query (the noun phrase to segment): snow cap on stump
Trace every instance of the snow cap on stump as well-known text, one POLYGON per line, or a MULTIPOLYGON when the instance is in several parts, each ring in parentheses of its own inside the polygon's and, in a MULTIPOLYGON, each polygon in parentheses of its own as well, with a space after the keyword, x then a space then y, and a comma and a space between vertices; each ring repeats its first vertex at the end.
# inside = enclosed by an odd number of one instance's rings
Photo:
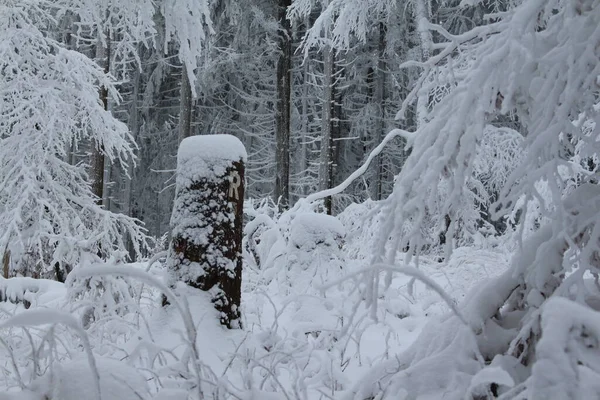
POLYGON ((233 135, 225 134, 219 134, 215 135, 204 135, 187 137, 180 144, 177 157, 177 187, 188 186, 192 181, 197 181, 202 178, 215 179, 222 177, 225 173, 227 168, 231 166, 232 162, 237 162, 241 161, 245 163, 247 159, 247 153, 245 148, 241 141, 233 135))

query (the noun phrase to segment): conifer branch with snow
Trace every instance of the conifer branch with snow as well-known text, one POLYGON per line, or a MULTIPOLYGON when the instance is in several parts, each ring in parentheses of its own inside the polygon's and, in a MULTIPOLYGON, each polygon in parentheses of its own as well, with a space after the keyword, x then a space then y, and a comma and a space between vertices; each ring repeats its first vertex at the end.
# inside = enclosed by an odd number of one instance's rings
POLYGON ((104 110, 98 95, 100 88, 104 87, 116 102, 120 99, 111 76, 106 75, 96 64, 81 53, 66 49, 59 43, 44 35, 38 28, 37 23, 52 23, 51 15, 36 1, 27 1, 18 6, 0 5, 0 77, 0 113, 2 120, 0 127, 0 224, 3 228, 0 234, 0 249, 9 248, 15 254, 23 255, 21 268, 28 269, 30 274, 41 276, 67 271, 79 261, 83 253, 108 255, 115 250, 125 248, 123 236, 126 232, 132 237, 137 253, 146 239, 143 229, 136 220, 126 216, 111 213, 96 204, 83 164, 71 165, 68 161, 67 150, 83 141, 94 141, 110 159, 123 165, 133 161, 133 144, 126 126, 104 110))

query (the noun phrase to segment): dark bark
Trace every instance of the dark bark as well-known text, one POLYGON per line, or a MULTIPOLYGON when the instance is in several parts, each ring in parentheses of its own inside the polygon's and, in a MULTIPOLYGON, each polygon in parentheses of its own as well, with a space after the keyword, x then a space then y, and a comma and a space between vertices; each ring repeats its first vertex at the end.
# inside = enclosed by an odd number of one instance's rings
POLYGON ((63 283, 65 282, 68 275, 71 271, 72 267, 67 264, 64 264, 60 262, 56 262, 54 265, 55 279, 57 281, 63 283))
MULTIPOLYGON (((333 51, 329 46, 325 46, 323 50, 323 99, 321 117, 322 121, 321 132, 321 146, 319 176, 319 190, 323 191, 331 188, 332 168, 332 137, 331 133, 332 123, 333 78, 333 51)), ((330 195, 324 199, 324 204, 327 214, 331 215, 332 211, 332 200, 330 195)))
POLYGON ((10 262, 11 253, 8 249, 4 251, 3 258, 3 275, 6 280, 7 278, 8 280, 10 271, 9 272, 10 262))
POLYGON ((104 155, 102 152, 101 147, 95 146, 92 150, 91 161, 92 191, 97 198, 96 203, 102 206, 103 202, 104 175, 105 161, 104 155))
MULTIPOLYGON (((240 161, 232 163, 223 176, 213 180, 202 178, 192 182, 190 186, 177 189, 177 197, 185 200, 176 202, 173 213, 181 213, 183 207, 199 216, 195 221, 198 226, 186 227, 195 230, 205 230, 208 240, 201 243, 194 243, 187 233, 174 235, 171 246, 171 261, 169 265, 174 280, 180 280, 195 288, 206 291, 216 288, 212 300, 220 314, 220 323, 230 328, 241 327, 240 316, 242 270, 242 233, 244 186, 244 163, 240 161), (199 265, 203 272, 196 279, 190 279, 190 269, 199 265)), ((168 304, 163 297, 163 305, 168 304)))
MULTIPOLYGON (((103 205, 104 185, 105 157, 102 145, 99 143, 94 143, 92 150, 90 165, 91 169, 91 185, 92 191, 97 198, 97 204, 103 205)), ((106 36, 107 43, 105 49, 100 42, 98 45, 99 47, 97 51, 99 58, 104 58, 104 69, 105 73, 110 73, 110 59, 111 55, 110 42, 110 33, 108 32, 106 36)), ((105 111, 108 111, 108 91, 105 87, 101 87, 99 95, 105 111)))
POLYGON ((449 215, 447 213, 444 217, 445 226, 443 231, 439 233, 439 244, 441 245, 445 245, 447 241, 447 235, 452 221, 449 215))
MULTIPOLYGON (((385 95, 386 73, 387 68, 385 59, 386 41, 386 28, 384 22, 379 22, 379 36, 377 52, 378 56, 376 67, 377 71, 375 75, 374 87, 374 98, 373 100, 378 111, 376 118, 374 141, 375 147, 383 140, 385 125, 385 95)), ((376 157, 375 162, 376 176, 374 188, 374 200, 381 200, 383 196, 382 189, 382 183, 384 171, 383 164, 383 155, 381 154, 376 157)))
POLYGON ((275 201, 280 201, 280 207, 284 209, 289 206, 289 184, 290 162, 290 141, 291 119, 291 79, 292 57, 292 33, 291 24, 286 14, 288 8, 291 4, 291 0, 279 0, 278 9, 278 19, 280 27, 278 38, 279 49, 280 53, 277 65, 277 95, 276 118, 276 178, 274 194, 275 201))
MULTIPOLYGON (((340 71, 336 65, 337 52, 333 48, 327 61, 330 65, 325 65, 325 74, 330 76, 325 79, 328 84, 324 91, 329 92, 324 96, 327 104, 324 104, 324 108, 323 116, 328 118, 327 127, 328 125, 328 133, 322 138, 327 140, 326 147, 327 158, 325 168, 326 181, 321 190, 332 188, 335 184, 334 180, 338 157, 338 144, 337 139, 341 138, 341 115, 342 111, 341 104, 341 96, 338 89, 337 82, 339 78, 340 71)), ((333 215, 333 201, 331 195, 324 199, 325 212, 329 215, 333 215)))
POLYGON ((184 138, 192 136, 191 124, 192 118, 192 95, 191 84, 189 79, 187 67, 183 64, 182 69, 181 85, 180 94, 180 106, 179 129, 179 142, 181 142, 184 138))

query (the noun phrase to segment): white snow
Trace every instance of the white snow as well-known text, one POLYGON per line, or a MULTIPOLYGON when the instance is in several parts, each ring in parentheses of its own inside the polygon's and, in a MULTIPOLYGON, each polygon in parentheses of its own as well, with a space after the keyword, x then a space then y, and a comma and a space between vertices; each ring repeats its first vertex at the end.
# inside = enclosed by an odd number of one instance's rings
MULTIPOLYGON (((58 400, 77 400, 93 398, 94 377, 89 367, 87 360, 76 360, 54 365, 51 371, 33 382, 27 390, 40 396, 31 398, 58 400)), ((98 369, 102 400, 136 400, 147 398, 148 390, 145 379, 136 369, 116 360, 96 356, 96 364, 98 369)))
MULTIPOLYGON (((94 398, 93 390, 95 378, 89 367, 87 360, 80 359, 54 364, 46 374, 32 382, 27 388, 20 391, 15 391, 0 393, 0 400, 77 400, 94 398)), ((96 357, 96 364, 98 368, 102 400, 132 400, 147 399, 149 394, 148 388, 144 377, 134 368, 130 367, 119 361, 100 357, 96 357)))
MULTIPOLYGON (((420 264, 420 271, 446 292, 446 300, 421 282, 411 283, 411 277, 395 273, 387 289, 382 285, 376 322, 370 318, 371 310, 362 303, 363 289, 368 274, 359 271, 368 271, 367 257, 370 234, 381 220, 362 218, 378 208, 373 203, 352 207, 338 218, 303 210, 291 210, 281 215, 261 216, 247 226, 247 232, 256 230, 260 265, 251 264, 251 254, 246 254, 242 299, 242 330, 227 330, 218 324, 218 314, 210 302, 210 294, 180 285, 172 292, 164 283, 165 269, 157 264, 146 274, 144 265, 91 265, 74 270, 68 279, 85 282, 84 278, 92 275, 111 291, 111 276, 123 276, 138 291, 144 283, 139 311, 133 304, 124 315, 103 314, 107 321, 93 322, 87 332, 98 363, 103 400, 123 400, 128 392, 115 379, 107 381, 103 358, 114 357, 112 369, 134 383, 141 374, 148 384, 139 388, 143 400, 186 400, 198 398, 198 381, 204 393, 210 393, 218 385, 225 398, 259 399, 297 399, 297 393, 306 393, 306 399, 318 398, 323 389, 337 398, 361 399, 383 387, 391 393, 424 393, 436 399, 450 386, 452 395, 485 386, 486 373, 471 381, 481 369, 476 353, 477 345, 492 348, 493 343, 484 344, 458 318, 447 314, 450 308, 446 302, 457 304, 464 300, 472 284, 486 277, 501 275, 507 264, 507 258, 500 249, 458 249, 447 263, 441 264, 434 258, 423 257, 420 264), (157 304, 162 293, 167 293, 172 301, 168 308, 162 310, 157 304), (198 372, 186 360, 195 353, 201 362, 198 372), (406 372, 381 380, 382 373, 401 368, 406 372), (360 227, 368 222, 373 225, 362 234, 360 227), (106 387, 107 382, 115 383, 116 387, 106 387), (194 350, 189 347, 190 340, 195 343, 194 350), (443 375, 450 370, 457 370, 453 374, 443 375)), ((18 392, 14 380, 3 400, 26 399, 25 394, 36 400, 49 386, 47 374, 29 383, 32 363, 16 358, 27 389, 18 392)), ((33 324, 47 330, 52 323, 63 321, 71 327, 79 321, 42 309, 38 307, 34 313, 21 312, 11 326, 33 324)), ((83 373, 82 382, 92 378, 90 365, 85 361, 60 361, 66 372, 72 363, 83 373)), ((74 396, 82 387, 62 380, 55 390, 71 390, 64 396, 74 396)), ((26 342, 12 341, 17 356, 27 351, 26 342)), ((481 334, 499 337, 499 328, 486 325, 481 334)), ((73 345, 72 354, 80 354, 81 349, 73 345)), ((89 304, 89 298, 83 298, 81 304, 89 304)), ((402 266, 403 256, 399 255, 398 264, 402 266)), ((486 295, 477 290, 474 297, 486 295)), ((80 340, 73 334, 73 344, 80 340)))
POLYGON ((188 391, 181 389, 162 389, 158 394, 152 398, 155 400, 188 400, 188 391))
MULTIPOLYGON (((93 143, 123 172, 134 151, 133 134, 98 102, 98 88, 105 87, 116 106, 120 98, 116 84, 94 61, 51 38, 63 28, 62 16, 74 16, 86 34, 105 40, 96 12, 74 11, 87 2, 30 0, 0 5, 0 51, 3 55, 0 137, 0 254, 12 254, 10 273, 52 277, 55 265, 70 271, 66 285, 28 278, 0 279, 0 400, 231 400, 313 400, 455 400, 493 398, 539 400, 596 399, 600 397, 600 221, 598 81, 600 74, 600 16, 597 0, 519 0, 497 10, 497 1, 461 0, 459 6, 473 8, 475 28, 448 27, 446 18, 434 18, 429 0, 413 0, 405 14, 421 38, 401 64, 387 66, 411 74, 398 118, 415 112, 416 131, 391 130, 366 158, 349 143, 347 150, 366 162, 338 186, 306 196, 289 211, 265 204, 247 207, 243 254, 244 262, 240 325, 230 331, 222 326, 213 303, 216 287, 206 292, 187 287, 181 278, 194 279, 206 272, 198 261, 178 270, 179 255, 173 253, 159 266, 124 265, 119 254, 130 240, 135 250, 147 240, 138 221, 101 207, 91 190, 84 164, 75 156, 80 141, 93 143), (410 148, 386 200, 351 206, 339 216, 322 215, 320 201, 350 188, 355 196, 375 170, 368 165, 378 157, 387 172, 396 169, 383 159, 398 156, 396 149, 383 149, 396 137, 410 148), (498 224, 487 216, 507 217, 498 224), (163 295, 171 304, 161 306, 163 295)), ((233 263, 224 257, 228 244, 210 243, 213 232, 232 224, 242 177, 232 164, 248 160, 243 144, 232 135, 207 135, 183 139, 177 157, 177 196, 169 233, 201 247, 201 256, 219 263, 221 276, 232 273, 233 263)), ((325 1, 302 42, 306 51, 323 46, 323 34, 338 51, 367 43, 373 16, 395 26, 397 9, 380 0, 325 1)), ((162 7, 165 47, 171 38, 179 38, 179 56, 195 98, 196 69, 212 26, 208 1, 174 0, 162 7), (188 30, 191 20, 202 21, 200 29, 188 30)), ((291 19, 314 17, 314 0, 297 0, 289 10, 291 19)), ((151 38, 155 33, 151 7, 137 16, 146 22, 132 38, 151 38)), ((115 8, 105 20, 134 23, 115 8)), ((292 198, 311 184, 291 179, 292 198)), ((116 47, 115 60, 125 59, 129 40, 116 47)), ((394 43, 394 30, 385 31, 388 44, 394 43)), ((313 152, 311 134, 302 149, 313 152)), ((299 176, 298 165, 291 165, 292 179, 299 176)))
POLYGON ((588 308, 566 299, 555 297, 544 303, 541 315, 541 338, 536 347, 537 361, 533 366, 530 391, 531 398, 535 400, 540 399, 556 400, 563 399, 585 399, 598 398, 600 394, 600 386, 598 382, 600 378, 600 349, 599 345, 600 337, 600 314, 588 308))
POLYGON ((25 277, 17 277, 6 279, 0 276, 0 298, 7 301, 14 302, 22 302, 25 300, 32 304, 34 307, 38 305, 45 305, 55 300, 65 296, 66 290, 63 284, 52 280, 42 279, 37 279, 25 277))
POLYGON ((246 161, 247 157, 246 149, 240 140, 233 135, 225 134, 219 134, 217 135, 201 135, 185 138, 180 144, 177 156, 177 176, 178 182, 182 182, 196 181, 202 178, 208 178, 212 179, 224 176, 226 170, 233 162, 246 161))
POLYGON ((290 228, 290 239, 291 244, 299 249, 309 250, 313 249, 318 245, 330 246, 332 249, 341 248, 345 234, 345 229, 341 222, 336 218, 325 214, 311 213, 299 213, 292 221, 290 228))

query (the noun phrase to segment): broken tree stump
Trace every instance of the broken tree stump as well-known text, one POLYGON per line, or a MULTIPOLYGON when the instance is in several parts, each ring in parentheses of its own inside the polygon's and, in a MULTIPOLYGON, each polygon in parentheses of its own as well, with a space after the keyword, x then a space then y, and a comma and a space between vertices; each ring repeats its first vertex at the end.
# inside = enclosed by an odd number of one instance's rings
POLYGON ((236 137, 229 135, 203 135, 185 138, 180 145, 177 158, 176 193, 171 220, 172 238, 168 263, 172 285, 177 281, 184 282, 190 286, 206 291, 210 291, 215 308, 220 312, 220 322, 230 328, 240 327, 240 310, 242 271, 242 231, 244 188, 244 166, 247 156, 244 146, 236 137))

